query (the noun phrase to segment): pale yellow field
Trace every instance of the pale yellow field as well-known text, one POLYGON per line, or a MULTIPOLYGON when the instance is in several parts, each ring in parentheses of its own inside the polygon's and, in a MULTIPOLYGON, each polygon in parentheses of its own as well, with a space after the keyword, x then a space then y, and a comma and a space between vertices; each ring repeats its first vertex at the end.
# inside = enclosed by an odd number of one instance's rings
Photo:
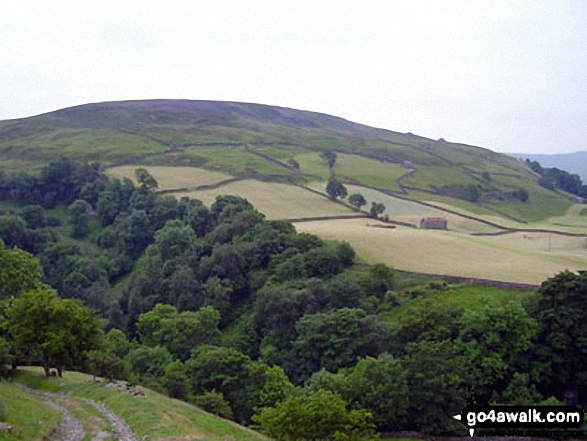
MULTIPOLYGON (((191 167, 153 166, 144 166, 155 179, 156 179, 159 185, 158 190, 169 190, 183 188, 195 188, 201 185, 210 185, 231 178, 231 176, 222 173, 210 171, 204 169, 191 167)), ((130 178, 136 185, 135 169, 142 167, 137 165, 126 165, 108 169, 107 173, 112 176, 121 179, 125 177, 130 178)))
POLYGON ((305 217, 313 217, 347 215, 357 214, 352 210, 302 188, 284 184, 263 182, 255 180, 243 180, 221 186, 217 189, 174 193, 178 197, 187 196, 194 199, 199 199, 209 206, 213 203, 217 195, 236 195, 247 199, 257 210, 266 215, 267 219, 293 219, 305 217))
POLYGON ((405 227, 390 229, 377 228, 370 226, 376 224, 374 220, 351 219, 295 223, 297 231, 315 234, 325 239, 344 240, 351 244, 359 256, 370 262, 383 262, 398 269, 418 272, 480 278, 520 283, 539 284, 547 278, 567 269, 574 271, 587 269, 587 249, 585 245, 585 238, 571 238, 550 234, 550 251, 548 251, 548 234, 534 234, 530 235, 522 233, 500 236, 476 237, 449 231, 417 230, 405 227))

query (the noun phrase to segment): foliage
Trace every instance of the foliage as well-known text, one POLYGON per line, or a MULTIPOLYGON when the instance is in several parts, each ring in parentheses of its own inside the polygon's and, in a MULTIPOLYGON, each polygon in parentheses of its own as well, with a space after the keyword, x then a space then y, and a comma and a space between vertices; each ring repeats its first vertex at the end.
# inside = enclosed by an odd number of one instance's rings
POLYGON ((344 199, 347 195, 347 190, 343 183, 332 174, 329 179, 326 187, 326 191, 329 196, 333 201, 339 198, 344 199))
POLYGON ((375 202, 372 202, 372 204, 370 210, 370 216, 375 219, 377 219, 381 213, 382 214, 385 210, 386 208, 384 204, 375 202))
POLYGON ((11 250, 5 248, 2 239, 0 239, 0 299, 15 297, 22 293, 41 286, 43 279, 43 271, 38 261, 29 253, 16 248, 11 250))
POLYGON ((194 404, 206 411, 223 418, 233 419, 233 413, 229 403, 225 399, 222 393, 221 394, 213 390, 211 391, 207 391, 200 395, 195 396, 193 400, 194 404))
POLYGON ((370 414, 363 410, 347 410, 345 401, 338 394, 328 391, 320 390, 306 395, 293 396, 277 403, 275 407, 263 408, 255 418, 264 433, 278 441, 295 440, 303 439, 308 441, 329 439, 342 440, 363 440, 375 438, 374 426, 370 422, 370 414))
POLYGON ((72 228, 72 232, 71 234, 73 238, 79 239, 83 238, 87 236, 89 232, 88 216, 88 212, 91 207, 89 205, 86 201, 79 199, 81 200, 77 200, 70 205, 68 209, 71 218, 72 228))
POLYGON ((152 190, 158 187, 158 184, 154 177, 144 168, 137 168, 135 171, 135 175, 141 189, 152 190))
POLYGON ((537 327, 535 320, 530 317, 519 303, 513 302, 503 304, 489 303, 480 310, 467 312, 461 319, 461 328, 457 342, 457 351, 465 356, 468 362, 475 387, 475 392, 479 402, 488 402, 493 393, 498 393, 508 387, 516 371, 520 369, 520 358, 532 345, 532 341, 536 334, 537 327))
POLYGON ((325 150, 320 153, 320 157, 325 161, 327 162, 329 168, 331 169, 333 168, 335 164, 337 159, 337 153, 331 150, 325 150))
POLYGON ((47 376, 49 376, 51 367, 57 368, 60 376, 65 366, 79 366, 83 364, 86 352, 99 347, 103 341, 103 334, 100 328, 100 321, 92 312, 78 301, 72 300, 62 300, 52 291, 45 288, 38 288, 23 294, 10 305, 7 311, 6 327, 9 337, 16 347, 26 351, 32 355, 39 355, 47 376))
POLYGON ((165 366, 164 375, 161 380, 163 385, 170 397, 180 399, 186 399, 188 394, 188 388, 189 384, 186 367, 181 361, 177 360, 165 366))
POLYGON ((452 343, 447 340, 442 341, 423 341, 416 343, 411 343, 406 346, 405 364, 408 371, 408 385, 410 392, 408 412, 410 416, 408 428, 429 433, 458 433, 461 428, 451 417, 463 410, 469 397, 468 385, 470 384, 468 376, 469 368, 464 358, 458 354, 452 343))
POLYGON ((137 329, 142 342, 149 346, 165 346, 173 356, 184 362, 188 359, 192 350, 200 345, 213 344, 218 343, 220 339, 220 333, 218 326, 220 319, 220 314, 210 306, 202 308, 196 312, 187 311, 179 313, 176 308, 170 305, 157 304, 153 310, 140 315, 137 324, 137 329))
POLYGON ((348 199, 349 203, 353 205, 359 210, 362 206, 366 205, 367 202, 362 194, 357 193, 353 193, 355 194, 350 195, 348 199))
POLYGON ((538 322, 538 335, 532 352, 538 363, 534 365, 534 373, 539 379, 539 390, 546 396, 555 395, 560 401, 568 395, 586 394, 582 389, 578 389, 587 379, 587 328, 585 324, 587 320, 587 272, 581 272, 577 274, 565 271, 543 282, 537 294, 528 306, 529 314, 538 322))

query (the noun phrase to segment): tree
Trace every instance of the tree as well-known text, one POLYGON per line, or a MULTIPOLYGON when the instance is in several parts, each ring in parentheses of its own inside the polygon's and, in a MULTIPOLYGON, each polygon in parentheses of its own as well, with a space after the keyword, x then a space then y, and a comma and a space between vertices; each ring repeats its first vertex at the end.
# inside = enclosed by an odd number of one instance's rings
POLYGON ((539 391, 546 396, 555 396, 562 401, 566 397, 568 402, 584 398, 585 392, 579 386, 587 383, 587 272, 582 271, 577 274, 565 271, 543 282, 532 302, 528 306, 528 312, 538 322, 538 333, 533 351, 534 362, 534 375, 539 378, 539 391))
POLYGON ((460 425, 451 417, 463 410, 469 397, 469 383, 468 373, 469 367, 464 358, 458 355, 451 341, 422 341, 418 343, 407 344, 404 362, 408 372, 409 401, 408 414, 410 415, 408 428, 427 433, 449 433, 462 430, 460 425))
POLYGON ((387 292, 388 291, 394 289, 395 279, 395 274, 393 269, 381 263, 373 264, 369 269, 369 277, 367 281, 368 287, 372 294, 376 296, 378 299, 382 300, 387 292))
POLYGON ((350 195, 348 200, 350 204, 354 205, 359 211, 362 206, 366 205, 367 202, 362 194, 356 193, 351 195, 350 195))
POLYGON ((98 376, 105 378, 109 381, 113 381, 117 379, 124 379, 126 376, 126 366, 123 360, 111 353, 99 350, 95 350, 88 353, 88 364, 90 372, 96 377, 98 376))
POLYGON ((162 383, 170 397, 184 400, 187 396, 188 388, 188 379, 186 367, 181 361, 177 360, 165 366, 165 373, 162 379, 162 383))
POLYGON ((273 407, 263 408, 253 419, 260 424, 263 432, 270 437, 280 441, 302 440, 313 441, 330 439, 341 440, 367 440, 375 438, 374 426, 370 421, 371 417, 370 413, 364 410, 347 410, 346 404, 339 394, 323 390, 319 390, 308 395, 294 395, 278 403, 273 407))
POLYGON ((20 215, 25 221, 27 227, 31 229, 35 229, 45 227, 46 221, 43 208, 39 205, 31 205, 23 208, 20 215))
POLYGON ((372 202, 372 205, 370 211, 370 215, 375 219, 377 219, 381 213, 382 214, 384 212, 386 208, 384 204, 375 202, 372 202))
POLYGON ((517 192, 517 196, 520 201, 523 202, 527 202, 529 199, 529 194, 528 190, 524 188, 520 188, 517 192))
POLYGON ((386 337, 386 330, 375 322, 361 309, 342 308, 337 310, 304 315, 296 325, 298 336, 294 343, 294 351, 297 355, 298 367, 294 380, 304 380, 312 374, 322 368, 332 371, 351 366, 355 363, 358 356, 363 355, 378 356, 377 348, 372 346, 373 342, 386 337))
POLYGON ((81 200, 77 200, 70 205, 68 209, 71 218, 72 228, 72 237, 78 239, 84 238, 88 235, 89 231, 89 224, 88 211, 91 207, 89 205, 86 201, 79 199, 81 200))
POLYGON ((154 309, 148 312, 141 314, 137 323, 137 329, 143 343, 152 346, 160 345, 166 347, 174 357, 184 361, 190 357, 191 350, 200 345, 220 343, 220 332, 218 328, 220 320, 220 314, 213 308, 209 306, 202 308, 196 312, 191 311, 179 313, 175 307, 170 305, 157 304, 154 309))
POLYGON ((531 348, 537 329, 536 321, 530 316, 518 302, 512 302, 502 305, 490 302, 481 309, 467 312, 460 320, 460 332, 456 344, 458 352, 467 358, 478 402, 488 403, 493 393, 500 393, 509 385, 515 373, 520 370, 519 361, 524 352, 531 348))
POLYGON ((136 168, 135 171, 135 175, 139 184, 139 188, 146 190, 152 190, 158 187, 158 183, 152 175, 144 168, 136 168))
POLYGON ((43 283, 43 272, 41 266, 37 260, 29 253, 16 248, 11 250, 4 248, 4 244, 0 238, 0 299, 13 298, 24 292, 40 287, 43 283))
POLYGON ((360 359, 346 378, 346 387, 347 393, 342 395, 348 403, 356 403, 357 407, 370 411, 373 415, 373 420, 379 431, 397 431, 403 428, 408 419, 408 405, 409 401, 408 372, 399 359, 385 353, 376 358, 369 357, 360 359))
POLYGON ((332 200, 336 200, 338 197, 343 198, 347 196, 347 190, 344 186, 341 181, 336 178, 335 176, 331 175, 329 179, 327 184, 326 191, 329 196, 332 200))
POLYGON ((99 348, 103 342, 103 334, 100 321, 94 314, 80 302, 75 300, 64 300, 58 297, 56 293, 45 288, 39 288, 23 294, 12 303, 7 312, 7 327, 9 338, 13 341, 16 348, 23 348, 30 353, 39 355, 46 375, 50 377, 50 367, 56 367, 60 377, 65 366, 81 366, 84 362, 85 356, 88 351, 99 348))
POLYGON ((325 150, 320 153, 320 157, 327 162, 330 169, 334 167, 337 157, 337 156, 336 152, 329 150, 325 150))

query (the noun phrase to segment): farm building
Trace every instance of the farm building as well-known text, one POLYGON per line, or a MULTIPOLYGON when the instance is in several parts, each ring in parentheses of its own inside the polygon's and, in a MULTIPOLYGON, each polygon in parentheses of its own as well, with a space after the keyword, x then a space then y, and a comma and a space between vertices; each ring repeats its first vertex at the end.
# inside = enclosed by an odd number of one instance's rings
POLYGON ((420 224, 420 228, 425 229, 434 229, 447 230, 447 220, 442 217, 427 217, 421 219, 420 224))

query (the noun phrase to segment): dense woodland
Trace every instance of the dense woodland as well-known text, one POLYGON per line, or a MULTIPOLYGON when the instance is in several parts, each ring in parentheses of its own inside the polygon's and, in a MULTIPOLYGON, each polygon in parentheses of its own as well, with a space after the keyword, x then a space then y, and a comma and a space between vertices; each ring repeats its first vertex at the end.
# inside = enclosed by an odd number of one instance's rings
MULTIPOLYGON (((243 198, 221 195, 209 209, 199 201, 155 194, 157 183, 145 169, 137 169, 137 187, 129 180, 108 179, 98 164, 76 164, 62 158, 47 165, 39 174, 0 175, 0 240, 0 366, 5 377, 20 365, 38 364, 49 370, 79 370, 112 379, 142 384, 241 423, 255 426, 276 439, 367 439, 379 432, 410 430, 440 434, 464 434, 464 428, 452 419, 472 398, 478 403, 523 404, 581 402, 586 398, 587 356, 587 273, 562 273, 546 282, 524 303, 492 304, 473 312, 423 301, 394 326, 380 317, 409 300, 397 293, 398 276, 386 265, 357 266, 353 249, 347 243, 330 243, 308 234, 298 234, 288 222, 268 221, 243 198)), ((450 288, 445 282, 431 282, 424 291, 411 292, 412 297, 450 288)))

